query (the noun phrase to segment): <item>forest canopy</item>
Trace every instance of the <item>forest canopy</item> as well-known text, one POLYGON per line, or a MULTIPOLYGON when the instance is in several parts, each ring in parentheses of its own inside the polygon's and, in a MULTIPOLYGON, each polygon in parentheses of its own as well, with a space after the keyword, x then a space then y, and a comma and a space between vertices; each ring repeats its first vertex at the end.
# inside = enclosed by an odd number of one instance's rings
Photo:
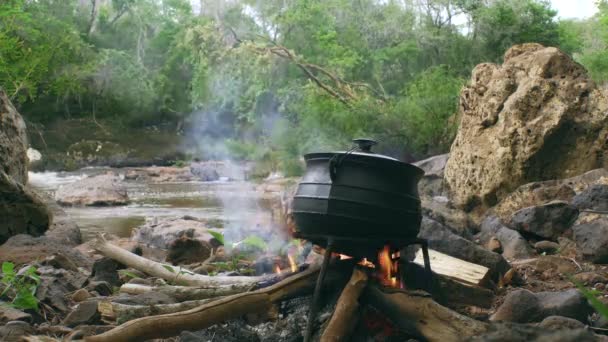
MULTIPOLYGON (((350 138, 368 135, 382 141, 382 152, 409 160, 447 151, 454 135, 459 91, 475 65, 482 62, 501 62, 502 55, 512 44, 534 42, 559 47, 585 66, 598 84, 608 82, 608 1, 598 1, 598 14, 586 20, 560 20, 548 1, 538 0, 130 0, 4 0, 0 2, 0 83, 32 127, 75 119, 90 120, 103 127, 143 127, 163 124, 181 134, 190 134, 220 141, 234 158, 265 160, 289 174, 299 173, 298 155, 309 150, 346 147, 350 138)), ((211 159, 218 149, 207 143, 191 155, 211 159)))

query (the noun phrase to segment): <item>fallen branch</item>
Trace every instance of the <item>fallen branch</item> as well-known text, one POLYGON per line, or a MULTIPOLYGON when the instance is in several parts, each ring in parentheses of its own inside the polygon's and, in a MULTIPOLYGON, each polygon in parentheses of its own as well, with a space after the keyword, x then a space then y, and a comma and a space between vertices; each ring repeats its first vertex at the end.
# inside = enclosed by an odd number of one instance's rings
POLYGON ((152 276, 164 279, 178 285, 210 287, 226 285, 241 286, 243 292, 251 288, 257 283, 268 279, 269 277, 232 276, 228 277, 199 275, 185 269, 152 261, 132 253, 110 243, 101 236, 100 236, 92 242, 91 246, 96 250, 104 255, 129 267, 136 269, 152 276))
POLYGON ((157 287, 137 284, 123 284, 120 289, 120 293, 124 293, 134 295, 151 292, 158 293, 164 293, 174 298, 178 301, 184 301, 199 300, 224 296, 231 295, 244 292, 243 287, 238 285, 224 285, 216 287, 203 287, 171 286, 169 285, 157 287))
MULTIPOLYGON (((163 338, 174 336, 185 330, 200 330, 224 321, 237 318, 250 313, 271 311, 274 303, 312 292, 314 288, 319 270, 317 267, 312 268, 289 277, 273 285, 255 291, 233 295, 221 298, 187 311, 139 318, 128 322, 102 334, 84 338, 88 342, 141 341, 146 339, 163 338)), ((345 282, 345 269, 352 269, 352 263, 342 261, 328 271, 324 286, 343 286, 345 282)))
POLYGON ((402 329, 417 336, 421 337, 430 342, 455 342, 465 340, 469 337, 481 334, 487 330, 488 324, 460 314, 437 303, 427 294, 423 292, 408 292, 403 290, 382 288, 376 285, 372 285, 367 287, 362 298, 368 303, 383 313, 395 324, 402 329))
POLYGON ((361 269, 355 267, 351 278, 346 286, 340 296, 333 314, 329 323, 322 335, 320 341, 323 342, 333 342, 346 341, 354 328, 358 320, 357 315, 359 306, 358 299, 368 283, 368 275, 361 269))
POLYGON ((105 301, 100 302, 98 305, 98 310, 105 320, 121 324, 138 318, 163 314, 169 314, 189 310, 203 305, 219 299, 217 298, 209 298, 211 299, 194 300, 171 304, 149 305, 130 305, 105 301))

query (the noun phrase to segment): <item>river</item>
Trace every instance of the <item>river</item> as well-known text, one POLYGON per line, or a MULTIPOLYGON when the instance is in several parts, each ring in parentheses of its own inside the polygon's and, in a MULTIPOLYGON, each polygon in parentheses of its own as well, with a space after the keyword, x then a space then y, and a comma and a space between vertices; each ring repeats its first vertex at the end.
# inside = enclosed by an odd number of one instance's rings
MULTIPOLYGON (((112 207, 65 207, 65 210, 79 226, 86 241, 97 233, 106 232, 122 237, 129 237, 133 229, 145 223, 147 219, 159 219, 173 217, 192 216, 200 219, 217 220, 227 223, 245 221, 249 224, 270 224, 272 218, 271 209, 271 200, 268 195, 256 189, 256 185, 250 182, 236 181, 197 182, 199 181, 157 183, 152 181, 124 180, 131 203, 129 205, 112 207)), ((82 178, 112 171, 122 176, 130 169, 94 168, 86 168, 73 172, 46 172, 29 174, 29 184, 53 196, 59 186, 77 181, 82 178)))

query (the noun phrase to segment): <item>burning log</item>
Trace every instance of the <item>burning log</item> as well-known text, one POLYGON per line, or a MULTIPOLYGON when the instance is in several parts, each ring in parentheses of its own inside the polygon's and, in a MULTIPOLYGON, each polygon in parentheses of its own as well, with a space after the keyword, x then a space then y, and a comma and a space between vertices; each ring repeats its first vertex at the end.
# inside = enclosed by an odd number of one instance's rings
POLYGON ((410 292, 398 289, 381 287, 377 285, 371 285, 366 288, 363 297, 364 301, 382 312, 395 324, 404 330, 431 342, 456 342, 486 332, 488 324, 467 317, 438 304, 426 292, 410 292))
POLYGON ((366 272, 356 267, 355 268, 351 278, 341 294, 336 306, 335 310, 329 323, 321 337, 321 342, 325 342, 346 341, 358 321, 357 314, 359 307, 358 299, 367 285, 368 281, 368 276, 366 272))
POLYGON ((152 261, 132 253, 110 243, 101 236, 100 236, 91 243, 93 248, 104 255, 127 266, 138 270, 153 276, 161 278, 179 285, 210 287, 214 287, 226 285, 238 286, 243 290, 240 292, 246 291, 259 282, 268 279, 268 277, 230 276, 230 277, 207 276, 196 274, 190 271, 172 266, 152 261))
POLYGON ((214 287, 204 287, 172 286, 168 285, 164 286, 151 286, 136 284, 125 284, 120 287, 120 292, 123 293, 134 295, 150 292, 167 294, 179 301, 186 301, 199 300, 237 294, 243 292, 243 288, 241 286, 229 285, 225 285, 214 287))
MULTIPOLYGON (((137 341, 158 338, 164 338, 174 336, 185 330, 200 330, 224 321, 237 318, 250 313, 267 312, 273 310, 273 304, 291 298, 312 292, 319 272, 317 267, 312 268, 291 276, 273 285, 257 290, 223 297, 187 311, 139 318, 128 322, 102 334, 85 338, 86 342, 137 341)), ((343 286, 345 282, 345 269, 352 269, 352 262, 341 261, 329 270, 323 286, 343 286)))

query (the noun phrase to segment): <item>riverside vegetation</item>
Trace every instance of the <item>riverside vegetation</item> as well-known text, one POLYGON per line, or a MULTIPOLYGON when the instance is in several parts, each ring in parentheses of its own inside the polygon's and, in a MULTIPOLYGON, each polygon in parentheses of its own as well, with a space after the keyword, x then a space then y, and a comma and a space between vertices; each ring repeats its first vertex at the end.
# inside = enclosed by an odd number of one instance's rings
POLYGON ((598 14, 585 20, 559 19, 547 0, 424 0, 420 1, 274 0, 266 1, 236 0, 144 0, 40 1, 10 0, 0 3, 0 83, 27 122, 30 142, 46 156, 36 168, 71 169, 95 164, 120 166, 179 162, 192 158, 223 158, 257 160, 266 172, 277 169, 291 175, 302 171, 297 158, 306 151, 343 147, 352 137, 369 135, 383 141, 384 152, 409 161, 447 151, 455 133, 458 93, 473 66, 482 62, 500 62, 504 51, 513 44, 531 42, 558 47, 584 65, 598 84, 608 80, 608 3, 598 0, 598 14))

